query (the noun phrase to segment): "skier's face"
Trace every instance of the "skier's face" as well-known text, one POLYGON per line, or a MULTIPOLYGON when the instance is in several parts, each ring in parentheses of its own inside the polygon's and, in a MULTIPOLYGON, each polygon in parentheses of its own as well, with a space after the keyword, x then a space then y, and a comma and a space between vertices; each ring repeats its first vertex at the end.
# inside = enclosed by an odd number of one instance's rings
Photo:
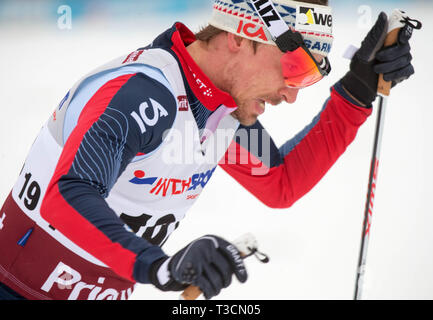
MULTIPOLYGON (((281 58, 283 54, 276 46, 263 44, 259 44, 255 53, 250 43, 249 46, 245 46, 239 53, 238 62, 232 72, 232 87, 230 92, 239 107, 233 114, 242 124, 248 126, 253 124, 257 121, 257 117, 265 111, 265 103, 278 106, 281 102, 292 103, 296 101, 299 89, 287 87, 284 80, 281 64, 281 58)), ((324 56, 313 54, 316 60, 320 62, 324 56)))

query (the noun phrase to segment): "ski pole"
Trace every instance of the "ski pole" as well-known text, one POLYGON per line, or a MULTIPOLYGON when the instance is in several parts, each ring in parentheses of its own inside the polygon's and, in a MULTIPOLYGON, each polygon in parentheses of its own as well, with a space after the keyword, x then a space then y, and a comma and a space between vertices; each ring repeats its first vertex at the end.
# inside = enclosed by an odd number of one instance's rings
MULTIPOLYGON (((368 185, 367 199, 365 209, 361 241, 361 245, 359 257, 355 288, 354 299, 358 300, 362 299, 363 288, 366 265, 367 253, 371 228, 373 210, 377 181, 383 132, 385 115, 386 110, 392 83, 384 80, 382 73, 379 77, 378 87, 379 103, 377 114, 376 126, 373 147, 373 152, 371 162, 368 185)), ((412 27, 419 29, 421 27, 421 23, 417 21, 419 25, 415 26, 409 21, 416 21, 411 19, 401 10, 395 9, 389 19, 388 33, 384 43, 384 48, 397 43, 400 29, 404 27, 408 24, 412 27)))
MULTIPOLYGON (((257 242, 255 238, 251 233, 247 233, 233 242, 234 246, 238 249, 241 254, 242 260, 254 254, 263 264, 269 262, 268 256, 258 251, 258 246, 257 242)), ((180 296, 180 300, 196 300, 202 293, 199 287, 193 285, 189 285, 183 292, 180 296)))

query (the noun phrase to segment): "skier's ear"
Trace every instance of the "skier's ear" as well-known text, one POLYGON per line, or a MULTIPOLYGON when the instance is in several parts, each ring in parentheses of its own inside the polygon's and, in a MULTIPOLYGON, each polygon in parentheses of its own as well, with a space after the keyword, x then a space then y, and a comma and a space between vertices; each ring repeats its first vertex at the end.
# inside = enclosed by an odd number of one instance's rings
POLYGON ((226 35, 227 45, 230 52, 235 53, 239 52, 241 49, 242 45, 247 39, 241 37, 229 32, 227 32, 226 35))

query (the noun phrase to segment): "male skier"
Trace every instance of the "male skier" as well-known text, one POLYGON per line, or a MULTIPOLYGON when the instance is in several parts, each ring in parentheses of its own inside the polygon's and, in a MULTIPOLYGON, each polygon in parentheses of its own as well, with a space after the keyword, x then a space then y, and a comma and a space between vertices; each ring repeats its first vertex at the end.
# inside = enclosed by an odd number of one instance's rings
POLYGON ((91 72, 74 85, 45 124, 32 146, 18 179, 0 212, 0 298, 51 299, 128 299, 136 283, 152 284, 163 291, 179 291, 192 284, 199 287, 208 300, 231 283, 234 274, 241 283, 247 280, 247 272, 237 249, 227 241, 215 235, 207 235, 195 240, 170 257, 160 248, 195 201, 219 165, 267 206, 286 209, 310 190, 318 182, 354 139, 358 129, 372 112, 379 74, 395 85, 413 74, 409 44, 410 30, 402 29, 397 45, 382 49, 387 30, 387 16, 382 13, 353 58, 348 73, 334 85, 321 111, 305 129, 278 149, 256 118, 265 111, 265 104, 295 103, 298 90, 317 83, 331 71, 327 56, 332 47, 332 12, 326 0, 216 0, 209 25, 195 35, 182 23, 176 23, 147 46, 114 60, 91 72), (256 131, 269 142, 257 147, 244 138, 256 131))

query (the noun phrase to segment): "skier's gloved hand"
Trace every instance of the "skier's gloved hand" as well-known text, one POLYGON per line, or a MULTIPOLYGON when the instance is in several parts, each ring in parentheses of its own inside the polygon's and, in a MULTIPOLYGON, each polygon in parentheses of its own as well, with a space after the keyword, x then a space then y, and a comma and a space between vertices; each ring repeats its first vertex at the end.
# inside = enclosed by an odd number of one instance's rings
POLYGON ((392 87, 404 80, 405 80, 415 73, 413 65, 411 64, 412 58, 409 40, 411 38, 413 30, 411 26, 405 25, 400 31, 398 37, 398 42, 392 46, 381 49, 376 55, 377 62, 374 67, 374 71, 378 74, 384 74, 384 81, 392 82, 392 87))
POLYGON ((222 288, 228 287, 231 283, 233 273, 242 284, 247 280, 247 274, 245 266, 239 252, 234 245, 217 236, 212 235, 208 235, 197 239, 171 257, 161 259, 153 263, 150 269, 149 277, 154 285, 161 290, 166 291, 178 291, 183 290, 191 284, 199 287, 207 300, 219 294, 222 288))
POLYGON ((411 49, 409 43, 412 33, 412 26, 407 25, 400 30, 397 43, 389 47, 382 48, 388 29, 388 19, 385 13, 381 12, 376 22, 363 41, 359 50, 355 53, 350 65, 350 71, 342 78, 341 83, 346 90, 359 101, 368 106, 374 101, 377 95, 378 79, 378 74, 384 74, 384 80, 392 82, 392 86, 408 78, 414 73, 414 69, 411 63, 412 57, 410 53, 411 49))

